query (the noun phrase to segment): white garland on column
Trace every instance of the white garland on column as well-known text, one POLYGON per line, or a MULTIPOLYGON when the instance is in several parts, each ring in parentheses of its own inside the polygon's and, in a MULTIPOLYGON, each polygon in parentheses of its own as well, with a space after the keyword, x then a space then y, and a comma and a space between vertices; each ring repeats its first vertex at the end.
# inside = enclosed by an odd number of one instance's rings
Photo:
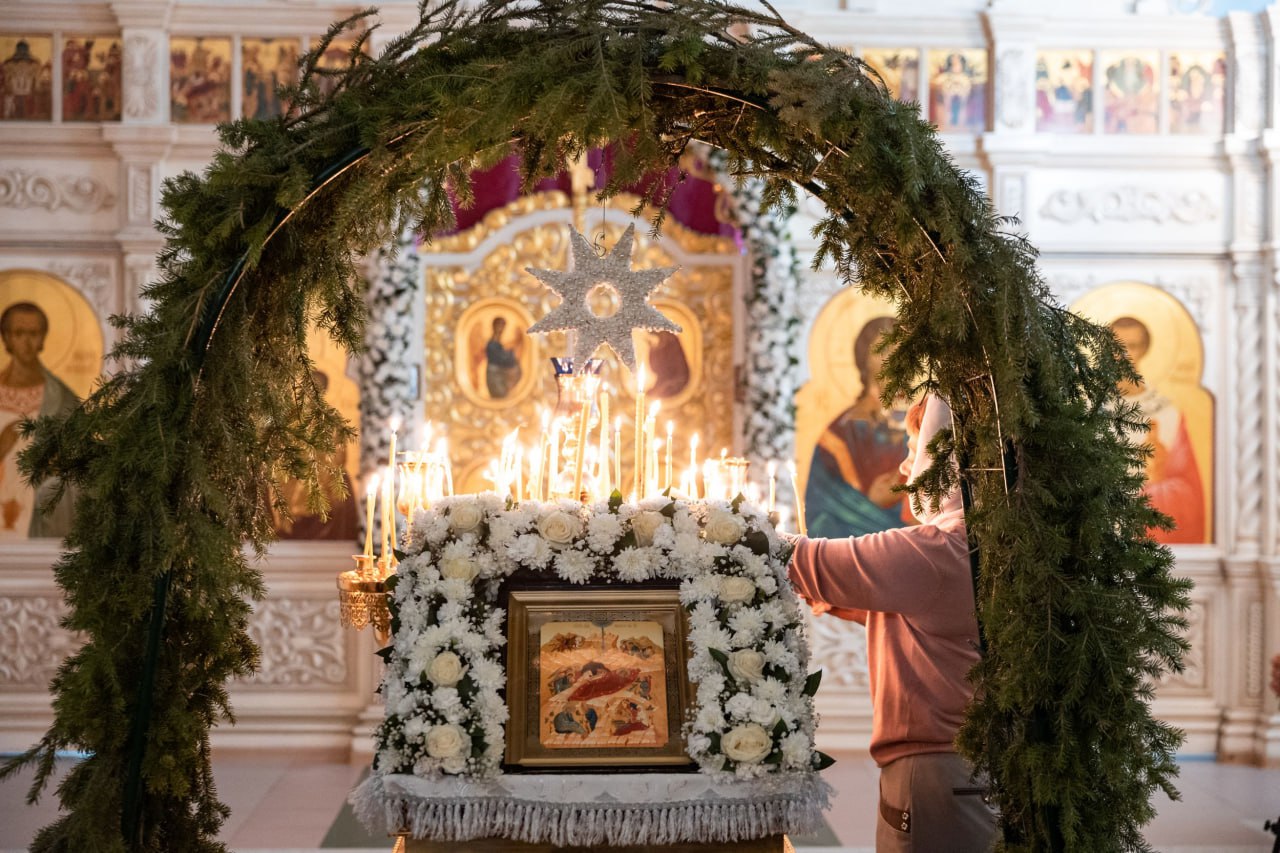
MULTIPOLYGON (((800 263, 790 235, 790 223, 795 208, 761 213, 765 182, 756 178, 748 178, 730 192, 736 220, 749 253, 750 269, 744 296, 746 312, 744 379, 745 387, 744 452, 758 471, 770 462, 795 459, 795 398, 800 382, 803 317, 800 302, 800 263)), ((726 157, 718 148, 709 157, 710 163, 724 178, 725 186, 734 187, 734 178, 725 175, 726 157)), ((779 474, 779 505, 789 505, 791 488, 788 478, 779 474)))
MULTIPOLYGON (((375 259, 375 270, 366 297, 369 315, 365 335, 366 351, 360 363, 360 483, 356 495, 363 501, 364 488, 370 477, 387 465, 391 418, 400 417, 399 448, 415 447, 407 439, 419 431, 421 358, 415 343, 421 327, 418 308, 422 300, 421 260, 417 248, 417 235, 411 225, 405 225, 391 244, 381 247, 375 259)), ((375 521, 375 537, 380 535, 379 522, 375 521)), ((364 518, 361 512, 360 519, 362 538, 364 518)))

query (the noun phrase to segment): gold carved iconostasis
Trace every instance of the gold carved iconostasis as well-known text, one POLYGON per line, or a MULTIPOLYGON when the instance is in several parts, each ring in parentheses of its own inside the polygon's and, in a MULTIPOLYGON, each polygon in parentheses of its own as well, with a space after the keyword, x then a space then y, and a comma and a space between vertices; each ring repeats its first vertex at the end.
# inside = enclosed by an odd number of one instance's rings
MULTIPOLYGON (((798 483, 806 498, 806 519, 810 536, 851 536, 914 523, 901 495, 890 490, 904 480, 897 467, 907 453, 903 402, 885 410, 874 378, 883 358, 874 352, 875 340, 893 324, 893 307, 849 289, 836 294, 818 314, 808 341, 810 379, 797 393, 796 452, 798 483)), ((1168 544, 1196 544, 1213 542, 1214 399, 1202 385, 1205 349, 1194 319, 1174 297, 1151 285, 1124 281, 1099 288, 1080 298, 1070 309, 1112 328, 1130 353, 1144 381, 1121 389, 1125 396, 1139 403, 1153 428, 1143 439, 1151 448, 1145 491, 1156 508, 1175 518, 1176 530, 1154 532, 1157 539, 1168 544)))
POLYGON ((29 442, 18 434, 20 423, 27 418, 65 414, 89 394, 103 369, 104 339, 100 320, 86 299, 76 289, 59 279, 41 272, 14 270, 0 272, 0 335, 3 339, 3 350, 0 354, 0 540, 61 537, 69 530, 72 503, 65 496, 49 513, 37 517, 34 511, 37 501, 47 498, 55 485, 46 482, 33 491, 18 471, 17 456, 29 442))
MULTIPOLYGON (((568 196, 558 190, 525 196, 490 212, 473 227, 423 246, 426 308, 424 391, 426 420, 447 433, 457 491, 470 492, 492 487, 483 474, 506 436, 519 427, 522 443, 536 441, 543 413, 554 408, 558 396, 550 358, 569 355, 569 344, 564 332, 529 336, 526 330, 560 300, 525 270, 529 267, 564 270, 569 262, 569 227, 576 217, 568 196)), ((660 422, 674 421, 682 438, 698 433, 705 454, 733 448, 734 356, 733 299, 735 274, 742 264, 733 238, 698 233, 668 218, 657 241, 642 222, 637 229, 632 264, 637 269, 677 266, 681 269, 653 293, 650 302, 683 329, 680 333, 635 333, 637 362, 646 364, 646 397, 661 402, 660 422)), ((637 199, 618 196, 606 206, 577 210, 586 237, 609 250, 633 221, 629 213, 637 199)), ((608 350, 600 350, 604 363, 601 374, 611 394, 611 419, 620 416, 627 425, 635 404, 635 379, 608 350)), ((602 316, 612 312, 614 295, 598 290, 592 308, 602 316)), ((631 470, 631 442, 623 441, 623 469, 631 470)), ((677 459, 688 459, 689 448, 676 445, 677 459)))

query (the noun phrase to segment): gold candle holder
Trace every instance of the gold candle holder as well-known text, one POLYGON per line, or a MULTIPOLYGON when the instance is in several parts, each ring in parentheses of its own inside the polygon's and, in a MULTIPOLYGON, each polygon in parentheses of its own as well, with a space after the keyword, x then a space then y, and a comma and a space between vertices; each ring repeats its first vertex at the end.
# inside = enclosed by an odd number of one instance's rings
POLYGON ((379 558, 362 554, 353 556, 357 568, 341 572, 337 578, 340 608, 340 625, 359 630, 371 625, 379 643, 384 645, 389 641, 391 620, 385 582, 390 573, 390 563, 385 557, 379 558))

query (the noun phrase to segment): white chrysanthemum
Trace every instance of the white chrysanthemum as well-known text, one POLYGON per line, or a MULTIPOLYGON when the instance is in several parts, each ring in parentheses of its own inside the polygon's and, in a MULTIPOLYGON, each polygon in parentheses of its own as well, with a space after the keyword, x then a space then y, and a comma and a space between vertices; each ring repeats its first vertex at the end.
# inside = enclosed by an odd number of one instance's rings
POLYGON ((458 716, 463 709, 461 697, 457 689, 453 687, 437 687, 431 694, 431 704, 438 712, 445 716, 448 722, 455 723, 459 721, 455 719, 448 719, 450 712, 455 712, 458 716))
POLYGON ((421 742, 424 737, 427 730, 431 727, 432 723, 425 717, 420 714, 413 714, 404 719, 401 726, 401 730, 406 740, 410 742, 421 742))
POLYGON ((729 618, 729 627, 733 632, 733 643, 736 648, 749 648, 754 646, 760 639, 766 627, 766 620, 758 608, 746 607, 740 609, 729 618))
POLYGON ((652 575, 653 549, 628 547, 618 554, 613 563, 613 567, 619 579, 629 582, 636 582, 649 579, 652 575))
POLYGON ((685 535, 693 535, 696 539, 699 529, 699 524, 690 511, 688 504, 680 503, 677 507, 676 511, 672 519, 672 525, 675 533, 685 535))
POLYGON ((752 721, 770 729, 779 721, 780 717, 777 707, 772 703, 759 698, 752 698, 748 718, 752 721))
POLYGON ((731 646, 731 634, 717 623, 713 623, 697 629, 690 628, 690 641, 695 648, 712 649, 727 651, 731 646))
POLYGON ((687 607, 699 602, 709 602, 714 600, 718 597, 719 591, 720 576, 716 575, 704 574, 687 579, 681 584, 680 593, 680 601, 687 607))
POLYGON ((587 521, 587 544, 590 549, 599 554, 610 554, 623 534, 623 526, 618 517, 607 511, 595 514, 587 521))
POLYGON ((749 693, 737 693, 730 697, 724 704, 724 712, 732 719, 744 721, 751 719, 751 717, 755 702, 749 693))
POLYGON ((795 654, 788 649, 784 644, 776 641, 772 640, 765 642, 762 650, 768 663, 781 668, 789 672, 797 672, 799 668, 799 661, 795 654))
POLYGON ((715 668, 698 682, 698 692, 701 703, 704 696, 709 698, 712 702, 717 701, 719 696, 724 692, 726 685, 726 679, 719 664, 713 661, 715 668))
POLYGON ((446 518, 438 512, 420 513, 415 520, 413 530, 413 542, 424 542, 434 546, 443 542, 449 535, 450 529, 446 518))
POLYGON ((696 755, 708 752, 711 747, 711 739, 705 735, 696 733, 690 733, 686 739, 686 746, 689 754, 696 755))
POLYGON ((505 671, 501 664, 488 658, 481 658, 472 661, 472 674, 475 681, 484 688, 496 690, 505 686, 505 671))
POLYGON ((796 732, 786 735, 781 742, 781 751, 784 765, 793 768, 806 768, 810 767, 812 755, 812 747, 807 734, 796 732))
POLYGON ((783 682, 771 677, 766 677, 752 685, 752 694, 757 698, 778 706, 783 705, 787 700, 787 687, 783 682))
POLYGON ((519 564, 540 569, 546 568, 553 555, 553 549, 541 536, 535 533, 527 533, 516 537, 508 547, 508 555, 519 564))
POLYGON ((509 516, 497 515, 489 523, 489 541, 490 547, 501 550, 505 548, 515 536, 517 525, 509 516))
POLYGON ((575 548, 561 550, 555 557, 556 571, 562 579, 577 584, 584 583, 590 579, 595 569, 595 557, 590 554, 575 548))
POLYGON ((724 711, 715 705, 702 705, 698 710, 695 720, 696 729, 703 732, 717 732, 725 728, 727 724, 724 711))
POLYGON ((758 578, 756 583, 765 594, 772 596, 777 592, 778 588, 777 580, 771 575, 765 575, 758 578))

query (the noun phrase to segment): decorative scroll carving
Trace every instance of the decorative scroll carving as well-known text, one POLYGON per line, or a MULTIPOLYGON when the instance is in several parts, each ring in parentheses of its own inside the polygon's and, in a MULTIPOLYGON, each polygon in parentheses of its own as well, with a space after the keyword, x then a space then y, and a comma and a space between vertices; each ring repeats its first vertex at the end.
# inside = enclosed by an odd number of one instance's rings
POLYGON ((88 214, 112 207, 115 202, 115 196, 106 185, 89 176, 50 176, 23 169, 6 169, 0 172, 0 207, 23 209, 35 207, 55 211, 65 207, 74 212, 88 214))
POLYGON ((81 645, 81 639, 61 627, 60 621, 66 611, 62 599, 54 596, 32 597, 6 596, 0 598, 0 645, 5 651, 0 656, 0 684, 45 689, 61 662, 81 645))
POLYGON ((115 280, 112 264, 106 261, 92 260, 53 260, 43 266, 46 271, 74 285, 85 297, 93 307, 99 318, 104 318, 118 312, 119 308, 116 304, 115 280))
POLYGON ((261 651, 261 669, 249 682, 256 685, 299 686, 318 684, 344 684, 347 678, 348 666, 346 658, 343 631, 339 624, 339 604, 336 597, 320 599, 268 599, 258 604, 249 626, 249 634, 261 651))
POLYGON ((160 106, 159 82, 161 70, 158 61, 159 53, 156 39, 147 35, 135 34, 127 37, 124 44, 122 77, 124 114, 130 119, 146 119, 156 117, 160 106))
POLYGON ((1248 602, 1246 622, 1245 687, 1246 697, 1255 700, 1262 696, 1265 665, 1263 647, 1263 604, 1259 599, 1248 602))
POLYGON ((997 64, 997 93, 999 105, 999 119, 1002 124, 1011 129, 1019 129, 1028 123, 1030 116, 1030 94, 1033 90, 1027 53, 1024 49, 1019 47, 1006 50, 1000 54, 997 64))
POLYGON ((869 689, 869 680, 864 629, 855 623, 827 616, 810 619, 808 629, 811 651, 811 669, 823 669, 823 687, 834 685, 864 691, 869 689))
POLYGON ((1041 217, 1070 225, 1086 220, 1096 223, 1149 221, 1157 224, 1176 223, 1192 225, 1217 220, 1220 214, 1219 208, 1205 192, 1198 190, 1178 192, 1150 189, 1134 186, 1125 186, 1111 189, 1061 190, 1052 193, 1038 211, 1041 217))
POLYGON ((128 215, 131 223, 140 224, 146 224, 150 218, 152 202, 150 167, 142 165, 131 165, 128 170, 128 215))
POLYGON ((1203 691, 1207 686, 1207 673, 1206 669, 1208 633, 1207 628, 1207 607, 1203 601, 1194 601, 1187 612, 1188 626, 1185 636, 1190 644, 1190 648, 1183 657, 1184 670, 1180 673, 1167 673, 1160 682, 1161 689, 1175 688, 1180 691, 1184 690, 1203 691))

